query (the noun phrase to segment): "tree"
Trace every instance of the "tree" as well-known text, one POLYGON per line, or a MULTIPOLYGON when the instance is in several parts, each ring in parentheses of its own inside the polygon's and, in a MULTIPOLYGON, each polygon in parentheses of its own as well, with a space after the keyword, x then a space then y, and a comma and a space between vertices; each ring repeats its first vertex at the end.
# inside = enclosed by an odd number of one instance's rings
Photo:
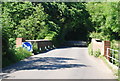
MULTIPOLYGON (((93 23, 95 28, 95 32, 101 35, 101 39, 106 40, 111 40, 115 39, 118 40, 120 36, 119 30, 120 32, 120 27, 118 25, 118 8, 119 10, 118 6, 118 2, 101 2, 97 3, 93 2, 91 3, 89 3, 86 5, 87 9, 89 12, 91 16, 90 19, 91 17, 92 23, 93 23)), ((94 35, 96 38, 97 34, 96 33, 96 36, 94 35)), ((95 33, 91 33, 93 34, 95 33)))

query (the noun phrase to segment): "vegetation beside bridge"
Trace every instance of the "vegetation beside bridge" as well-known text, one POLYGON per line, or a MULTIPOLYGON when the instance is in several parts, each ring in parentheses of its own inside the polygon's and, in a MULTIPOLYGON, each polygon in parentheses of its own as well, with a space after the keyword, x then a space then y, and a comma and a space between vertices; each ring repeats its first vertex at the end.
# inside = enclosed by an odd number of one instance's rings
MULTIPOLYGON (((120 40, 120 30, 118 17, 119 9, 119 3, 117 2, 102 2, 96 3, 98 2, 82 3, 70 3, 58 2, 60 3, 54 2, 47 3, 33 2, 4 2, 1 4, 2 8, 2 27, 3 25, 2 32, 2 39, 3 43, 2 45, 3 53, 2 51, 3 60, 3 64, 6 64, 7 61, 12 61, 10 60, 14 58, 13 57, 9 57, 10 54, 13 55, 17 53, 15 50, 15 39, 18 37, 35 40, 38 39, 48 39, 53 41, 56 45, 56 46, 60 45, 63 41, 68 40, 79 40, 90 41, 90 38, 98 38, 102 40, 108 40, 113 41, 120 40)), ((119 49, 114 46, 113 45, 114 48, 119 49)), ((6 66, 8 65, 2 65, 4 66, 2 67, 6 66)))

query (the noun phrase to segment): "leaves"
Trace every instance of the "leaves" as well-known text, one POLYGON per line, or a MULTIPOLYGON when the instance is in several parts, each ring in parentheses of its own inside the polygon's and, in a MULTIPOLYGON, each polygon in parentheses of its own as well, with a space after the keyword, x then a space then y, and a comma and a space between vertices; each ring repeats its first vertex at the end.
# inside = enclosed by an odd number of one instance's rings
MULTIPOLYGON (((118 2, 105 2, 99 3, 91 2, 93 3, 89 3, 86 5, 87 9, 89 12, 91 16, 92 17, 90 17, 93 23, 94 23, 95 31, 95 32, 102 33, 102 37, 104 40, 108 39, 106 40, 111 40, 115 39, 118 40, 120 35, 120 33, 117 33, 120 31, 120 27, 118 25, 118 8, 119 10, 118 6, 118 2)), ((96 35, 97 37, 97 34, 96 35)))
POLYGON ((103 2, 95 3, 97 2, 83 3, 71 3, 67 2, 67 3, 62 2, 56 3, 58 2, 47 2, 43 3, 35 2, 3 2, 2 5, 2 27, 3 25, 2 34, 3 38, 1 39, 5 42, 3 42, 3 48, 5 53, 7 49, 14 49, 15 45, 15 42, 12 42, 18 37, 24 37, 24 38, 33 40, 34 39, 46 39, 55 40, 59 43, 63 42, 65 40, 88 40, 89 33, 90 33, 92 34, 90 36, 93 37, 100 38, 104 40, 108 40, 117 39, 120 35, 120 29, 118 21, 118 3, 116 2, 103 2), (93 33, 91 33, 92 32, 93 30, 93 33))

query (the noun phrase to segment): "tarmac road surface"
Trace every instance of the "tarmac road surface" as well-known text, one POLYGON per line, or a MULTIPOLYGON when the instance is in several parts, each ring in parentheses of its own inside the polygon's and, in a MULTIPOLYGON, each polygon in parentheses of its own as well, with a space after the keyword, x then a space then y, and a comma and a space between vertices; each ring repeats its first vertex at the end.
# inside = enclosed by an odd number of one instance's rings
POLYGON ((3 70, 3 77, 7 79, 116 79, 116 77, 113 73, 101 59, 93 57, 94 56, 89 56, 88 52, 88 48, 86 47, 70 47, 68 48, 58 48, 45 53, 43 53, 36 55, 32 56, 17 63, 4 69, 3 70))

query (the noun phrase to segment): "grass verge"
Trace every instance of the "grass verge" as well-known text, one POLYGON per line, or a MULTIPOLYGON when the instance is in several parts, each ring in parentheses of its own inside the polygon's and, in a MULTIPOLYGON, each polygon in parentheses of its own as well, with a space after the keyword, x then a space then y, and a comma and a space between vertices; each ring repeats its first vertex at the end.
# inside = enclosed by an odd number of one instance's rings
MULTIPOLYGON (((106 65, 111 69, 115 76, 118 76, 120 75, 118 74, 120 71, 120 69, 118 72, 118 68, 114 65, 109 62, 104 56, 99 56, 99 58, 100 58, 106 63, 104 64, 108 64, 106 65)), ((119 79, 119 81, 120 81, 120 78, 118 77, 119 79)))

